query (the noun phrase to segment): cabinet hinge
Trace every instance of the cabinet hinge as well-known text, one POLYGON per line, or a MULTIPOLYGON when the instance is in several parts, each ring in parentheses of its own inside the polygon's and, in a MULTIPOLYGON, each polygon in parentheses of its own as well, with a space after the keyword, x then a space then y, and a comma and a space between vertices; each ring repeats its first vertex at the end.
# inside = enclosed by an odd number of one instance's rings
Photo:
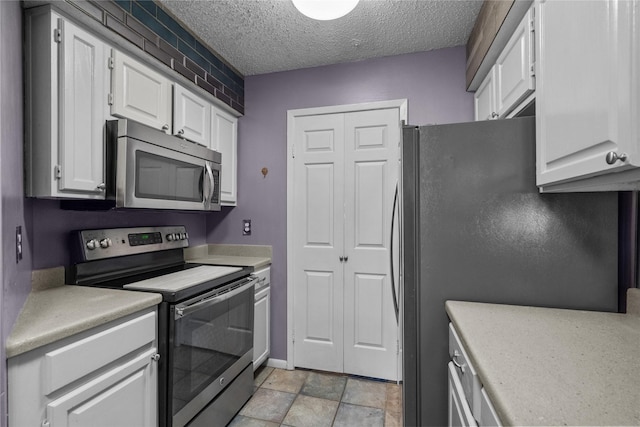
POLYGON ((108 95, 108 105, 113 105, 113 95, 114 94, 110 93, 108 95))
POLYGON ((62 30, 58 28, 57 27, 54 31, 54 42, 59 43, 63 42, 62 41, 62 30))
POLYGON ((399 355, 399 342, 397 339, 396 344, 396 355, 399 355))
POLYGON ((292 158, 295 158, 295 145, 292 145, 292 158))
POLYGON ((54 168, 54 179, 60 179, 62 178, 62 174, 61 167, 60 165, 55 165, 54 168))
POLYGON ((113 57, 109 57, 108 60, 108 68, 110 69, 114 69, 115 65, 114 63, 114 59, 113 57))
POLYGON ((532 63, 530 66, 530 76, 533 77, 535 76, 535 63, 532 63))
POLYGON ((292 333, 292 342, 295 343, 295 329, 292 333))

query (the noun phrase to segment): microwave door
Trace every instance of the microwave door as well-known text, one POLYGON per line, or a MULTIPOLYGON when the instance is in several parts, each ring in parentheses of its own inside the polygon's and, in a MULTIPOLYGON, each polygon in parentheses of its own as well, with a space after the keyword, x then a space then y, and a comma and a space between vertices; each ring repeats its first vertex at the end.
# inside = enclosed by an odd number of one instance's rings
POLYGON ((120 206, 135 208, 173 209, 188 210, 204 210, 204 195, 208 191, 204 183, 206 163, 203 159, 136 140, 128 137, 126 166, 127 172, 126 187, 124 191, 115 193, 123 193, 125 201, 115 203, 120 206))

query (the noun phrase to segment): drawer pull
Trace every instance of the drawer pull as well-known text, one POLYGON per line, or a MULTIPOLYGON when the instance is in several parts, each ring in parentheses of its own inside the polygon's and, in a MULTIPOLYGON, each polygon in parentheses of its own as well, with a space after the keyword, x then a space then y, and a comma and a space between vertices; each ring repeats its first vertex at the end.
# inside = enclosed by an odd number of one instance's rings
POLYGON ((616 152, 612 151, 611 151, 606 154, 606 158, 605 159, 607 164, 611 165, 617 162, 618 160, 622 162, 626 162, 628 157, 626 153, 617 154, 616 152))
POLYGON ((457 351, 459 350, 454 350, 452 361, 455 366, 461 369, 462 373, 466 372, 465 371, 465 364, 460 364, 456 359, 462 355, 457 351))

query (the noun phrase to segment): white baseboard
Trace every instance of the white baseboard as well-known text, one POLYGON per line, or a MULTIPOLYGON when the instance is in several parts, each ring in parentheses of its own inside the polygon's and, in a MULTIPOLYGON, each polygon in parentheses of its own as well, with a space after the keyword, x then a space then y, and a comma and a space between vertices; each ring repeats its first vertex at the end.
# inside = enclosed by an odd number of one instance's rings
POLYGON ((287 369, 287 361, 285 360, 269 358, 267 361, 267 366, 280 369, 287 369))

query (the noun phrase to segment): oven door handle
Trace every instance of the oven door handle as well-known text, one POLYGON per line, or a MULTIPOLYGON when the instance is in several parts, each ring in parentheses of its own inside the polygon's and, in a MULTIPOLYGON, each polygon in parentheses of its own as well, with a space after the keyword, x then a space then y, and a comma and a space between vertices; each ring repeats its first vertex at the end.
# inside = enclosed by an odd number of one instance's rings
POLYGON ((192 304, 183 306, 181 305, 176 306, 175 313, 175 320, 179 319, 191 313, 213 305, 229 299, 245 291, 250 288, 255 286, 257 279, 250 278, 249 282, 232 290, 219 295, 215 295, 192 304))

